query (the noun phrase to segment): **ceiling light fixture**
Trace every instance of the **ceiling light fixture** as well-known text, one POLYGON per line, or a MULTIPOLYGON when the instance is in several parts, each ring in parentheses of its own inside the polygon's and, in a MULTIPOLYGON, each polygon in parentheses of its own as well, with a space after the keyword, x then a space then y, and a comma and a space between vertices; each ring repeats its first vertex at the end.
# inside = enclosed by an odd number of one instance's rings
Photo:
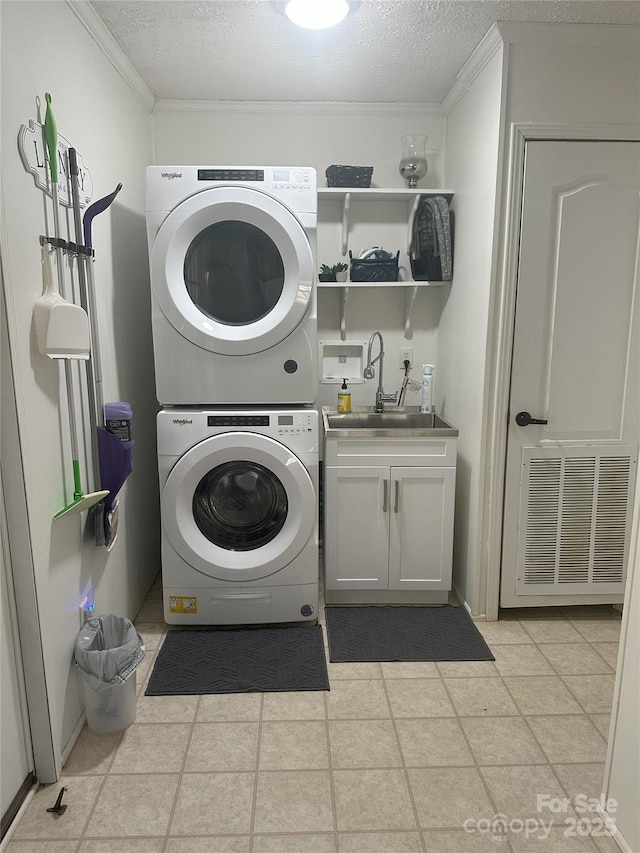
POLYGON ((347 0, 289 0, 285 8, 286 15, 293 23, 308 29, 325 29, 336 25, 344 19, 350 10, 347 0))

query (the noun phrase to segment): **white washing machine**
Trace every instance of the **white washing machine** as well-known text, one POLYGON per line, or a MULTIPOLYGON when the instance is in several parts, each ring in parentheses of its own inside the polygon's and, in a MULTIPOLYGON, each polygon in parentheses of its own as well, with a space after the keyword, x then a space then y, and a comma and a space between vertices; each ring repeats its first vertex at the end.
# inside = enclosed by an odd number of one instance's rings
POLYGON ((162 527, 162 568, 165 620, 171 624, 219 625, 314 621, 318 615, 318 413, 312 409, 200 409, 166 408, 157 415, 162 527))
POLYGON ((147 168, 147 228, 150 258, 153 332, 157 394, 160 404, 233 405, 314 403, 317 393, 317 369, 316 248, 317 198, 315 169, 308 167, 257 167, 253 168, 171 166, 147 168))

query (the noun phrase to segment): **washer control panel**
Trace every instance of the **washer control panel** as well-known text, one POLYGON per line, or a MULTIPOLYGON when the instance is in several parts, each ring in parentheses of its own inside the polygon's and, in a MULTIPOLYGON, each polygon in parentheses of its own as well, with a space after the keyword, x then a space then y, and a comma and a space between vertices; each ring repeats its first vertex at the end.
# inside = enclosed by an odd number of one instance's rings
POLYGON ((277 420, 277 432, 279 436, 296 435, 303 435, 307 433, 311 433, 313 429, 313 415, 306 413, 286 414, 279 414, 274 416, 277 420))

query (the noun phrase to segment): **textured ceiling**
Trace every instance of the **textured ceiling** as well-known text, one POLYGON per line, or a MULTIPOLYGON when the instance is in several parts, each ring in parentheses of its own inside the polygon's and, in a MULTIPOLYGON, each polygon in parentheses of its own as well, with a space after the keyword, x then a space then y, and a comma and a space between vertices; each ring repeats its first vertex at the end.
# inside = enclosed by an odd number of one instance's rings
POLYGON ((307 31, 294 26, 282 13, 280 3, 266 0, 91 0, 94 7, 157 99, 398 102, 440 103, 455 81, 456 74, 494 21, 515 21, 634 24, 640 23, 640 0, 409 0, 361 0, 343 23, 330 31, 307 31))

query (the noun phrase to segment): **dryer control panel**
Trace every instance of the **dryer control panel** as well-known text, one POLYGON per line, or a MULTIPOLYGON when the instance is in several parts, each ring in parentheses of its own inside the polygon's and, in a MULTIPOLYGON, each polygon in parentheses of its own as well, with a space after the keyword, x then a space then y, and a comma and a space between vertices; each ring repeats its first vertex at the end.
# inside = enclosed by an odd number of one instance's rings
POLYGON ((269 426, 270 422, 269 416, 265 415, 256 416, 238 415, 219 415, 211 416, 207 416, 207 425, 210 427, 242 427, 255 426, 262 427, 269 426))

